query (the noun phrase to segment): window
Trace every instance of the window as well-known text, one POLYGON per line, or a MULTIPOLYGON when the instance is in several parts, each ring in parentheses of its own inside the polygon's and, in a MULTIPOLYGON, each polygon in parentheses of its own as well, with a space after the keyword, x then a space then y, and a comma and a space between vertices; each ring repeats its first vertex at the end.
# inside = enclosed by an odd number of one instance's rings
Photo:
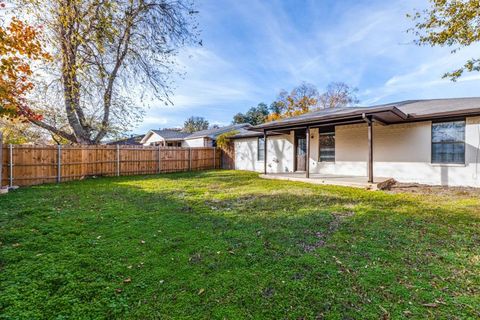
POLYGON ((319 138, 319 161, 322 162, 334 162, 335 160, 335 135, 334 131, 329 133, 320 133, 319 138))
POLYGON ((465 120, 460 121, 442 122, 432 123, 432 163, 440 163, 465 164, 465 120))
POLYGON ((181 147, 181 142, 167 142, 167 147, 181 147))
POLYGON ((265 142, 264 138, 258 138, 257 145, 257 159, 258 161, 262 161, 266 158, 264 156, 265 148, 265 142))

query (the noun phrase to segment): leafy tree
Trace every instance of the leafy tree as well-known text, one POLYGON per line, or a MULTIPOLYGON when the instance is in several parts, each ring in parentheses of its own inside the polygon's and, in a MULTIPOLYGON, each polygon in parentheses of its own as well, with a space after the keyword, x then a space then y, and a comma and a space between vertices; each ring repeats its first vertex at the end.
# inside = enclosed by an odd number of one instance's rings
POLYGON ((248 123, 248 118, 247 120, 246 114, 242 113, 238 112, 240 113, 238 113, 234 115, 232 123, 235 124, 248 123))
POLYGON ((276 101, 272 104, 274 108, 273 112, 268 116, 267 120, 272 121, 284 118, 295 116, 309 112, 318 108, 319 94, 318 90, 315 85, 304 82, 296 87, 289 93, 283 89, 279 94, 276 101))
POLYGON ((23 120, 22 121, 22 117, 18 118, 8 118, 4 117, 0 119, 0 131, 3 136, 3 143, 8 144, 25 144, 29 143, 40 144, 45 144, 51 141, 50 137, 38 128, 23 120))
POLYGON ((205 118, 192 116, 192 117, 188 118, 184 123, 183 131, 185 132, 192 133, 198 131, 205 130, 209 128, 209 122, 205 118))
POLYGON ((284 107, 283 102, 279 100, 272 102, 269 107, 269 109, 270 113, 275 114, 281 114, 284 107))
POLYGON ((304 83, 296 87, 289 93, 285 90, 281 90, 276 100, 270 106, 270 113, 267 118, 268 122, 284 118, 300 115, 308 112, 326 108, 345 107, 359 102, 355 94, 357 89, 353 88, 342 82, 333 82, 328 85, 325 92, 320 94, 315 85, 304 83))
MULTIPOLYGON (((11 119, 20 117, 24 117, 40 120, 41 116, 32 112, 31 108, 27 105, 25 96, 33 89, 31 63, 35 61, 47 60, 51 57, 45 51, 40 42, 39 29, 24 22, 14 17, 8 22, 0 15, 0 117, 7 117, 11 119)), ((0 0, 0 14, 7 9, 4 2, 0 0)))
MULTIPOLYGON (((452 53, 456 52, 460 49, 471 45, 480 41, 480 1, 476 0, 466 0, 462 1, 454 0, 430 0, 430 7, 422 11, 417 11, 412 15, 408 15, 415 23, 415 27, 409 30, 417 36, 416 44, 420 45, 441 46, 446 46, 453 47, 452 53)), ((461 67, 443 75, 444 78, 449 78, 454 81, 461 77, 466 72, 480 71, 480 57, 475 57, 470 59, 461 67)))
MULTIPOLYGON (((133 95, 144 97, 147 92, 154 98, 170 104, 171 83, 170 76, 175 70, 174 58, 180 47, 196 42, 197 32, 195 19, 196 13, 190 0, 101 0, 16 0, 22 13, 30 14, 43 24, 49 37, 53 56, 53 63, 45 67, 45 72, 43 91, 38 90, 38 101, 55 100, 56 105, 61 101, 61 114, 57 114, 55 121, 46 116, 41 120, 32 120, 33 123, 75 143, 86 144, 99 143, 107 134, 119 132, 143 116, 142 107, 130 100, 133 95)), ((41 111, 47 111, 53 106, 49 105, 41 111)))
POLYGON ((218 136, 216 142, 216 146, 222 149, 228 149, 231 143, 231 137, 239 133, 239 131, 235 130, 228 132, 222 134, 218 136))
POLYGON ((358 98, 356 96, 357 88, 352 88, 346 84, 342 82, 331 82, 327 87, 325 92, 319 96, 319 104, 320 108, 328 108, 345 107, 350 106, 359 102, 358 98))
POLYGON ((238 113, 234 116, 233 123, 234 124, 248 123, 252 125, 257 125, 261 124, 265 122, 269 113, 269 107, 264 103, 260 103, 255 107, 251 107, 245 114, 241 113, 238 113))

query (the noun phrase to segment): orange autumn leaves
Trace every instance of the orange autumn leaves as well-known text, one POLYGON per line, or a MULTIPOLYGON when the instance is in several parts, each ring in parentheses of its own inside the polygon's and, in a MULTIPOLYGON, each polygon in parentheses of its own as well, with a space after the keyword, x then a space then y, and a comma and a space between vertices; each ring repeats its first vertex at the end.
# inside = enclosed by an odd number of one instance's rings
MULTIPOLYGON (((25 97, 27 93, 33 89, 31 63, 35 61, 46 60, 51 59, 50 55, 44 50, 39 40, 39 29, 29 25, 22 21, 13 17, 7 26, 3 26, 4 21, 0 21, 0 59, 0 116, 11 118, 39 119, 42 117, 36 114, 27 106, 25 97)), ((0 8, 4 8, 5 4, 0 1, 0 8)))
POLYGON ((266 121, 268 122, 282 119, 300 115, 312 111, 312 107, 314 110, 318 104, 318 99, 313 97, 305 96, 298 98, 291 96, 286 97, 285 101, 281 101, 283 112, 279 113, 274 112, 268 115, 266 121))

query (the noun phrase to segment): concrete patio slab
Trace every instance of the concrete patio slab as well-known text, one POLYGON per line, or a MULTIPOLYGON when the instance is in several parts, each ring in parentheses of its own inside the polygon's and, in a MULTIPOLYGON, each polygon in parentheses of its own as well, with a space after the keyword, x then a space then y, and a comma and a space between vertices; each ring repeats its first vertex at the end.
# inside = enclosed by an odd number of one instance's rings
POLYGON ((324 185, 331 185, 353 187, 371 190, 380 190, 387 189, 396 183, 396 182, 393 178, 375 177, 373 183, 369 183, 367 177, 359 176, 332 175, 322 174, 310 174, 310 178, 306 178, 304 172, 296 172, 294 173, 275 173, 261 174, 260 177, 266 179, 284 180, 302 182, 324 185))

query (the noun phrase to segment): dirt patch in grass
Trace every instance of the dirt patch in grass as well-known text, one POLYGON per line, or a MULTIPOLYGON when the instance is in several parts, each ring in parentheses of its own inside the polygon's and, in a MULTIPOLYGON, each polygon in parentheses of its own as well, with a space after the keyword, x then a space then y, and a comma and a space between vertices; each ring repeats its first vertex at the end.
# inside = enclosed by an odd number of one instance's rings
POLYGON ((436 196, 462 198, 480 197, 480 188, 462 187, 433 186, 411 183, 397 183, 387 192, 393 194, 406 193, 422 195, 432 195, 436 196))
MULTIPOLYGON (((349 211, 345 212, 332 212, 332 219, 328 225, 327 229, 322 231, 317 231, 313 232, 313 234, 316 240, 315 242, 311 243, 302 242, 301 245, 302 249, 306 252, 311 252, 325 245, 328 238, 338 229, 341 224, 343 220, 354 215, 354 211, 349 211)), ((306 234, 311 234, 313 231, 308 230, 306 234)))

